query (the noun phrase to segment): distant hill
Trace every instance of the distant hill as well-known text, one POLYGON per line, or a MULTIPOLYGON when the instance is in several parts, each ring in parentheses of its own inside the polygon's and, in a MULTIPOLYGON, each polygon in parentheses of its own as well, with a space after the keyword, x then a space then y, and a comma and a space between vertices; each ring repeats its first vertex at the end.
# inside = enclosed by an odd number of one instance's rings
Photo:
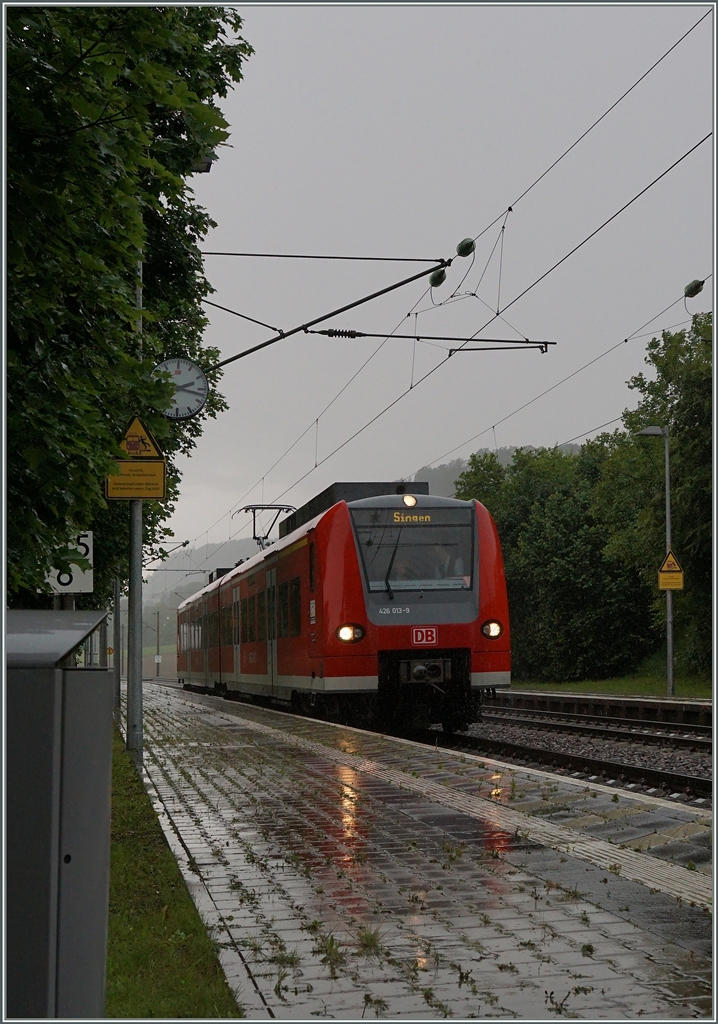
MULTIPOLYGON (((455 482, 461 473, 465 471, 468 464, 466 460, 456 459, 448 463, 433 467, 423 467, 413 477, 413 481, 428 481, 431 494, 448 497, 453 497, 455 492, 455 482)), ((490 451, 495 453, 501 465, 508 466, 512 460, 517 447, 513 446, 495 449, 483 448, 477 450, 476 454, 482 455, 490 451)), ((572 443, 559 446, 559 450, 567 454, 577 454, 580 450, 580 445, 572 443)), ((526 445, 524 449, 533 450, 534 446, 526 445)))
POLYGON ((257 542, 244 538, 177 550, 165 562, 154 562, 143 589, 143 604, 149 609, 175 609, 182 600, 201 589, 207 584, 210 572, 218 568, 232 568, 240 558, 248 558, 258 551, 257 542))

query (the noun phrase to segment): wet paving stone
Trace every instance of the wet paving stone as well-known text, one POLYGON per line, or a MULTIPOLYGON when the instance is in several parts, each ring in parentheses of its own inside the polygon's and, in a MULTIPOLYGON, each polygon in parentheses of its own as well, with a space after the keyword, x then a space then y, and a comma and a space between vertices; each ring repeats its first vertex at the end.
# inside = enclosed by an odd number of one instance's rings
MULTIPOLYGON (((573 819, 616 811, 615 794, 553 776, 304 719, 249 706, 197 699, 146 685, 146 780, 169 840, 202 915, 218 941, 224 971, 250 1019, 460 1018, 554 1019, 558 1016, 622 1019, 709 1016, 711 922, 704 910, 580 858, 600 857, 607 844, 580 830, 545 821, 534 809, 569 808, 573 819), (552 843, 574 838, 582 856, 535 842, 541 828, 552 843), (676 962, 663 960, 671 920, 678 923, 671 936, 676 962), (468 800, 465 811, 451 804, 468 800)), ((625 811, 615 828, 630 827, 630 816, 660 811, 664 803, 619 795, 625 811)), ((682 821, 706 826, 711 818, 681 807, 682 821)), ((622 853, 648 865, 664 863, 632 850, 622 853)), ((679 880, 695 873, 665 865, 679 880)))

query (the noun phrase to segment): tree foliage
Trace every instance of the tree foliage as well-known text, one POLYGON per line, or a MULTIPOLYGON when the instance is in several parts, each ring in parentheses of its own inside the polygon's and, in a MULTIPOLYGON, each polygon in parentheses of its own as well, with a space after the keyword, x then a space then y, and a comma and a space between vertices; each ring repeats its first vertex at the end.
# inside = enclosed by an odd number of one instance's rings
POLYGON ((636 375, 628 384, 641 396, 637 408, 623 413, 625 430, 603 435, 583 445, 575 456, 552 449, 518 449, 509 467, 502 467, 493 453, 474 454, 456 483, 456 497, 480 499, 496 519, 504 553, 512 622, 514 669, 516 676, 558 680, 594 678, 630 672, 661 644, 665 635, 665 597, 657 589, 657 572, 665 553, 664 451, 662 439, 635 436, 637 431, 650 424, 670 425, 673 546, 685 571, 685 591, 674 594, 679 663, 684 670, 708 671, 711 659, 712 523, 712 322, 709 314, 694 316, 690 330, 654 338, 646 348, 650 373, 636 375))
MULTIPOLYGON (((218 354, 201 343, 206 320, 199 302, 212 290, 204 275, 198 245, 212 221, 196 204, 187 180, 195 166, 228 140, 227 125, 216 102, 242 77, 242 66, 252 49, 239 35, 241 19, 232 7, 10 7, 7 13, 7 208, 8 316, 7 325, 8 583, 15 602, 24 603, 42 587, 49 568, 66 566, 66 545, 76 533, 95 527, 97 602, 105 602, 113 575, 126 576, 127 505, 105 501, 102 489, 129 416, 138 413, 170 456, 191 451, 203 427, 199 418, 184 424, 169 423, 162 415, 172 387, 149 376, 153 366, 166 357, 183 353, 209 369, 218 354), (142 332, 137 304, 137 267, 143 261, 142 332)), ((173 509, 170 503, 146 503, 145 540, 158 544, 166 532, 161 525, 173 509)), ((213 388, 203 415, 215 417, 226 404, 213 388)), ((179 474, 170 466, 170 496, 176 498, 179 474)))

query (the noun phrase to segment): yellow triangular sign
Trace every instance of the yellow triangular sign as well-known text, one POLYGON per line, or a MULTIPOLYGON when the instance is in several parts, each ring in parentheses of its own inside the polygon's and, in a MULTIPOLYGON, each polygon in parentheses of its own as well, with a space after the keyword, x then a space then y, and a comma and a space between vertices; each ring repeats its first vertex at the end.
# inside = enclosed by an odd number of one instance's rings
POLYGON ((157 459, 162 458, 163 454, 154 438, 137 416, 133 417, 119 446, 131 458, 144 458, 157 459))
POLYGON ((677 560, 672 550, 669 550, 658 572, 682 572, 682 569, 677 560))

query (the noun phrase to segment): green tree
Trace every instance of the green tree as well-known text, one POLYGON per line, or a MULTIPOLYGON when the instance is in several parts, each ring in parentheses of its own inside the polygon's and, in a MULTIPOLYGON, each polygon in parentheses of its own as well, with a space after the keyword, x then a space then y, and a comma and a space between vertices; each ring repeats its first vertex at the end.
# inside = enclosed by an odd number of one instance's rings
POLYGON ((518 449, 510 466, 503 470, 491 453, 470 458, 468 470, 457 480, 457 497, 476 498, 485 504, 496 521, 503 549, 512 629, 512 669, 517 678, 537 678, 557 681, 596 678, 636 667, 656 643, 651 630, 650 595, 636 568, 605 552, 610 534, 605 522, 592 512, 592 493, 609 455, 603 447, 584 447, 578 455, 566 454, 557 449, 518 449))
MULTIPOLYGON (((184 353, 209 368, 218 354, 201 343, 206 321, 199 302, 211 289, 203 274, 198 244, 212 222, 196 204, 187 179, 202 158, 213 156, 228 137, 227 125, 216 103, 242 75, 242 66, 252 49, 239 35, 242 20, 232 7, 9 7, 7 33, 7 205, 8 311, 7 328, 8 582, 15 603, 26 603, 42 586, 48 569, 67 564, 58 554, 77 532, 95 527, 99 553, 97 603, 106 601, 112 575, 126 576, 126 504, 104 502, 103 484, 130 414, 139 413, 170 456, 191 451, 202 428, 201 419, 172 425, 162 415, 171 387, 150 377, 152 366, 165 357, 184 353), (143 330, 140 336, 136 303, 137 263, 144 263, 143 330)), ((146 541, 159 544, 166 532, 162 524, 173 508, 170 503, 147 503, 146 541)), ((203 416, 215 416, 226 404, 213 388, 203 416)), ((171 498, 177 495, 179 471, 171 469, 171 498)))
MULTIPOLYGON (((653 338, 647 347, 646 363, 651 367, 651 375, 637 374, 628 384, 642 396, 637 408, 624 414, 624 425, 633 434, 649 424, 669 425, 672 513, 672 544, 685 573, 685 590, 674 595, 677 648, 680 662, 687 669, 704 672, 710 669, 712 653, 712 462, 713 432, 712 399, 712 313, 694 315, 689 331, 663 332, 661 339, 653 338)), ((613 542, 628 554, 631 534, 635 540, 641 539, 642 572, 656 594, 654 608, 657 625, 665 623, 665 600, 655 592, 658 567, 665 552, 665 482, 662 441, 641 437, 633 442, 653 468, 641 493, 636 527, 623 538, 619 532, 613 542)))

